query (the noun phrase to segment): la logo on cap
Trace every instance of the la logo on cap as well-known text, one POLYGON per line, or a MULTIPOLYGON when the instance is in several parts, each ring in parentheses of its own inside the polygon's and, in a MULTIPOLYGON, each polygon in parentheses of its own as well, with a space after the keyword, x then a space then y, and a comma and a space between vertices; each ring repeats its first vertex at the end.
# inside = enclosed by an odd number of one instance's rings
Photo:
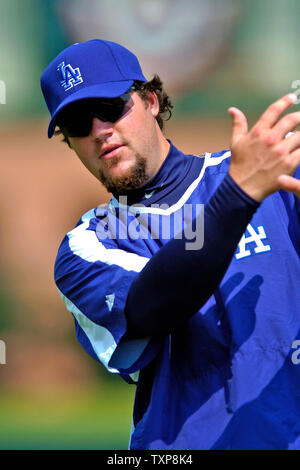
POLYGON ((65 90, 66 91, 79 84, 83 82, 83 81, 79 67, 75 68, 74 68, 69 64, 65 65, 65 64, 66 63, 62 62, 58 65, 57 70, 60 72, 61 76, 61 86, 63 86, 65 90))

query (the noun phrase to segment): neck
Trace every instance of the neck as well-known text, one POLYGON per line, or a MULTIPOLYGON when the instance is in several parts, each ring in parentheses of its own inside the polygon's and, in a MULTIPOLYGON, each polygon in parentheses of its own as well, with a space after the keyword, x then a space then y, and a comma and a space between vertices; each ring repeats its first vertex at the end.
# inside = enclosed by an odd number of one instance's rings
POLYGON ((155 176, 161 167, 167 156, 169 152, 170 146, 170 144, 162 132, 157 123, 156 122, 157 128, 157 132, 158 138, 156 142, 156 147, 155 152, 157 156, 154 167, 151 170, 151 179, 155 176))

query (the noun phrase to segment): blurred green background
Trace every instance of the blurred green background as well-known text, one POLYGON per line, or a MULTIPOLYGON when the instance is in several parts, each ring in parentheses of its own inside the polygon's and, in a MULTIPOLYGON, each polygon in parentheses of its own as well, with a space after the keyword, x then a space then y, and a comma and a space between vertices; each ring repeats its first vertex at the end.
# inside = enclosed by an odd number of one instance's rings
POLYGON ((291 85, 300 78, 298 51, 299 37, 300 3, 295 0, 90 0, 0 0, 0 198, 1 230, 0 340, 5 342, 5 364, 0 364, 0 449, 127 449, 135 388, 108 372, 86 354, 76 342, 73 321, 61 302, 53 282, 53 265, 59 244, 65 233, 73 227, 84 212, 109 199, 108 195, 59 139, 48 140, 46 135, 48 116, 39 85, 40 75, 49 62, 64 48, 73 43, 97 37, 121 42, 137 54, 147 75, 158 72, 162 77, 175 105, 174 116, 165 131, 178 147, 187 152, 200 153, 228 148, 231 126, 226 110, 231 105, 240 107, 252 123, 268 104, 285 93, 299 90, 291 85))

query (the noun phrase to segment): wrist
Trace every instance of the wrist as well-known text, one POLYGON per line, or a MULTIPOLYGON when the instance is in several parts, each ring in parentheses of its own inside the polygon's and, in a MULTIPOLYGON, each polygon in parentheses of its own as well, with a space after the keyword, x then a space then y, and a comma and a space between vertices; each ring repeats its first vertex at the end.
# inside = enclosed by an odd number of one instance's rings
POLYGON ((267 196, 262 190, 258 188, 248 179, 244 179, 240 176, 236 175, 234 171, 230 168, 228 173, 231 178, 238 187, 249 197, 255 201, 259 203, 261 203, 266 196, 267 196))

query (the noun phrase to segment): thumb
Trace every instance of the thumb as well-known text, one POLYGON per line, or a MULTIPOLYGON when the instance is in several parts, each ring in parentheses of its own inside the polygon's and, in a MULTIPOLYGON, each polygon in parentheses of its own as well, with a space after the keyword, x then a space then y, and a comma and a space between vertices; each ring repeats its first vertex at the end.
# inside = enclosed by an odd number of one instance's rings
POLYGON ((237 108, 233 107, 228 108, 228 112, 232 117, 232 144, 236 143, 241 137, 247 134, 248 130, 248 126, 247 119, 243 112, 237 108))

